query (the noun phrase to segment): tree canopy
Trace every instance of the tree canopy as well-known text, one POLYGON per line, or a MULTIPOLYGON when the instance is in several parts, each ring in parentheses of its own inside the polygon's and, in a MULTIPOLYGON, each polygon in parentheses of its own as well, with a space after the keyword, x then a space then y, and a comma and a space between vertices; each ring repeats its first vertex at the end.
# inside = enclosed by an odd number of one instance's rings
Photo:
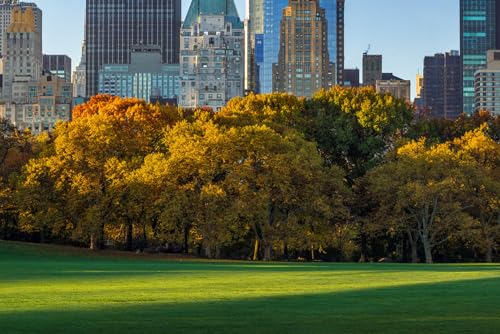
POLYGON ((432 262, 436 260, 482 257, 489 262, 496 257, 500 237, 499 180, 499 117, 483 112, 453 121, 415 118, 412 106, 387 94, 378 94, 371 88, 347 89, 337 87, 317 93, 311 100, 284 94, 252 95, 231 100, 218 114, 206 109, 190 110, 103 95, 75 108, 72 122, 59 123, 53 133, 35 137, 11 127, 4 120, 0 125, 0 217, 2 237, 48 242, 69 242, 92 248, 113 247, 130 250, 182 252, 204 256, 270 260, 300 258, 338 260, 376 260, 380 258, 432 262))

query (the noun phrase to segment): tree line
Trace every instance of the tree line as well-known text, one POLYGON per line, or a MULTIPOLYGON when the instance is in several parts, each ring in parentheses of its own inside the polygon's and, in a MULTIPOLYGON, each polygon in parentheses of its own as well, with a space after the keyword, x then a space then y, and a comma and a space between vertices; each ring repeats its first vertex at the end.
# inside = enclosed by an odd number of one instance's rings
POLYGON ((53 133, 36 136, 17 130, 4 121, 0 122, 0 238, 44 242, 69 243, 95 249, 111 247, 129 250, 180 252, 213 258, 280 260, 296 259, 344 261, 405 261, 412 262, 496 260, 500 238, 500 119, 486 112, 481 112, 452 121, 416 115, 412 106, 387 94, 378 94, 371 88, 335 88, 317 93, 311 100, 283 94, 254 95, 234 99, 218 114, 208 109, 184 110, 170 106, 153 105, 137 99, 124 99, 103 95, 75 108, 72 122, 59 123, 53 133))

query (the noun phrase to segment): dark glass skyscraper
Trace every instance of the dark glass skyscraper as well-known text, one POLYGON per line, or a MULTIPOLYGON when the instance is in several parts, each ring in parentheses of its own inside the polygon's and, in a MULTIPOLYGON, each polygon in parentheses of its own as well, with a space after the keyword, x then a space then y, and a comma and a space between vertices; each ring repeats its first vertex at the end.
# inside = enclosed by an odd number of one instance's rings
POLYGON ((463 64, 463 111, 470 114, 474 111, 474 75, 476 71, 486 66, 486 54, 488 50, 496 49, 500 49, 500 16, 500 0, 460 0, 461 53, 463 64))
POLYGON ((345 78, 344 69, 345 56, 344 45, 344 34, 345 36, 344 23, 345 0, 337 0, 336 3, 337 8, 336 13, 337 16, 336 21, 336 38, 337 38, 335 46, 336 48, 336 57, 335 61, 336 67, 336 84, 343 86, 345 78))
POLYGON ((181 15, 181 0, 86 0, 86 22, 85 26, 86 46, 86 77, 87 93, 89 97, 98 93, 98 72, 103 64, 130 64, 130 54, 134 45, 145 45, 160 46, 162 54, 162 62, 167 64, 178 63, 179 59, 181 15))
POLYGON ((424 57, 424 73, 423 96, 425 107, 428 108, 431 117, 453 119, 458 117, 462 112, 462 72, 462 66, 461 57, 457 51, 453 51, 443 54, 437 54, 433 56, 424 57))

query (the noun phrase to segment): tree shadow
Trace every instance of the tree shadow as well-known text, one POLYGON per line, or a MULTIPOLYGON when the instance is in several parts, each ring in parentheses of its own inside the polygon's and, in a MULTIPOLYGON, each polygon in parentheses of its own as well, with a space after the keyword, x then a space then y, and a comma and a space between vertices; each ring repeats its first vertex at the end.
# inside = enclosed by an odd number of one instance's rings
POLYGON ((83 309, 51 310, 35 310, 23 312, 9 311, 0 313, 0 332, 4 334, 25 333, 71 333, 75 334, 100 333, 255 333, 385 333, 411 334, 418 333, 500 333, 500 278, 465 280, 442 283, 413 285, 370 289, 363 289, 340 292, 274 297, 245 298, 182 303, 174 300, 160 303, 148 302, 130 305, 116 304, 105 304, 101 307, 83 309))

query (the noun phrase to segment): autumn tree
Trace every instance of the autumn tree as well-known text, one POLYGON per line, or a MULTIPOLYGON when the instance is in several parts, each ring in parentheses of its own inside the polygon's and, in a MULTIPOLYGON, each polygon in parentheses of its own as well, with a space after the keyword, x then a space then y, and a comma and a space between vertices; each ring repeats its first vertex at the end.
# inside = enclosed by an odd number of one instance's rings
POLYGON ((225 140, 223 131, 203 113, 193 122, 182 121, 167 131, 164 139, 167 150, 164 166, 166 172, 164 176, 168 179, 170 191, 163 193, 160 198, 164 213, 161 217, 164 229, 181 233, 183 237, 184 248, 187 252, 188 239, 192 239, 194 243, 199 243, 204 248, 206 257, 219 256, 221 248, 239 231, 231 226, 237 224, 231 220, 231 213, 232 199, 223 186, 230 162, 224 159, 225 140))
POLYGON ((233 99, 228 104, 216 117, 217 121, 222 125, 233 126, 265 125, 280 133, 292 128, 304 134, 306 139, 317 143, 320 151, 326 162, 343 167, 347 171, 350 182, 363 174, 382 160, 384 152, 393 145, 401 130, 408 126, 413 118, 413 108, 403 100, 395 98, 388 94, 377 94, 373 88, 345 88, 337 87, 330 90, 324 90, 319 92, 310 100, 301 99, 291 95, 279 93, 256 95, 252 94, 246 97, 233 99))
POLYGON ((257 95, 251 94, 245 97, 240 97, 234 98, 217 114, 215 118, 218 123, 224 126, 231 127, 236 127, 258 125, 265 125, 280 133, 291 128, 298 128, 303 126, 304 122, 303 115, 304 117, 305 100, 289 94, 281 93, 273 93, 271 94, 261 94, 257 95))
POLYGON ((343 182, 342 172, 337 168, 326 170, 314 143, 308 142, 298 132, 291 130, 281 134, 264 125, 255 125, 230 129, 228 134, 234 166, 227 177, 234 190, 238 195, 237 204, 242 216, 248 221, 255 236, 257 246, 261 244, 264 250, 264 260, 271 260, 273 248, 278 249, 286 249, 289 243, 299 244, 307 249, 319 248, 321 243, 327 241, 321 239, 321 234, 340 217, 345 218, 345 197, 348 192, 343 182))
MULTIPOLYGON (((103 238, 104 227, 114 213, 123 192, 117 190, 116 178, 120 178, 124 175, 116 175, 116 167, 124 165, 132 165, 137 161, 141 162, 147 154, 161 150, 164 128, 174 123, 181 117, 176 108, 148 104, 138 99, 124 99, 108 96, 98 96, 93 98, 86 104, 77 107, 74 113, 74 120, 69 123, 60 123, 55 130, 54 151, 45 163, 53 173, 50 176, 55 184, 63 185, 69 212, 73 212, 72 222, 75 226, 74 231, 84 238, 88 235, 90 247, 94 250, 103 238)), ((27 171, 26 179, 32 178, 33 174, 27 171)), ((124 220, 131 224, 132 218, 124 220)))
POLYGON ((464 192, 466 193, 468 206, 467 211, 476 221, 472 233, 467 234, 472 237, 475 245, 485 256, 486 262, 492 262, 494 250, 497 248, 500 236, 500 144, 492 139, 487 133, 491 133, 486 124, 472 131, 466 133, 463 137, 455 139, 452 143, 452 148, 456 153, 461 163, 462 168, 465 174, 464 192))
POLYGON ((424 139, 406 144, 398 149, 393 160, 369 172, 365 178, 368 185, 369 196, 377 201, 379 206, 378 211, 375 216, 381 224, 393 223, 393 228, 398 228, 408 235, 413 244, 417 237, 423 247, 426 263, 433 263, 433 250, 438 246, 447 242, 452 236, 469 227, 473 220, 465 211, 469 206, 464 186, 467 180, 467 174, 449 143, 428 146, 424 139))
POLYGON ((20 131, 4 119, 0 119, 0 224, 3 236, 7 238, 9 231, 12 232, 17 228, 17 224, 19 213, 19 206, 16 200, 16 186, 17 180, 22 171, 23 166, 29 161, 29 159, 36 155, 36 140, 27 132, 20 131))

